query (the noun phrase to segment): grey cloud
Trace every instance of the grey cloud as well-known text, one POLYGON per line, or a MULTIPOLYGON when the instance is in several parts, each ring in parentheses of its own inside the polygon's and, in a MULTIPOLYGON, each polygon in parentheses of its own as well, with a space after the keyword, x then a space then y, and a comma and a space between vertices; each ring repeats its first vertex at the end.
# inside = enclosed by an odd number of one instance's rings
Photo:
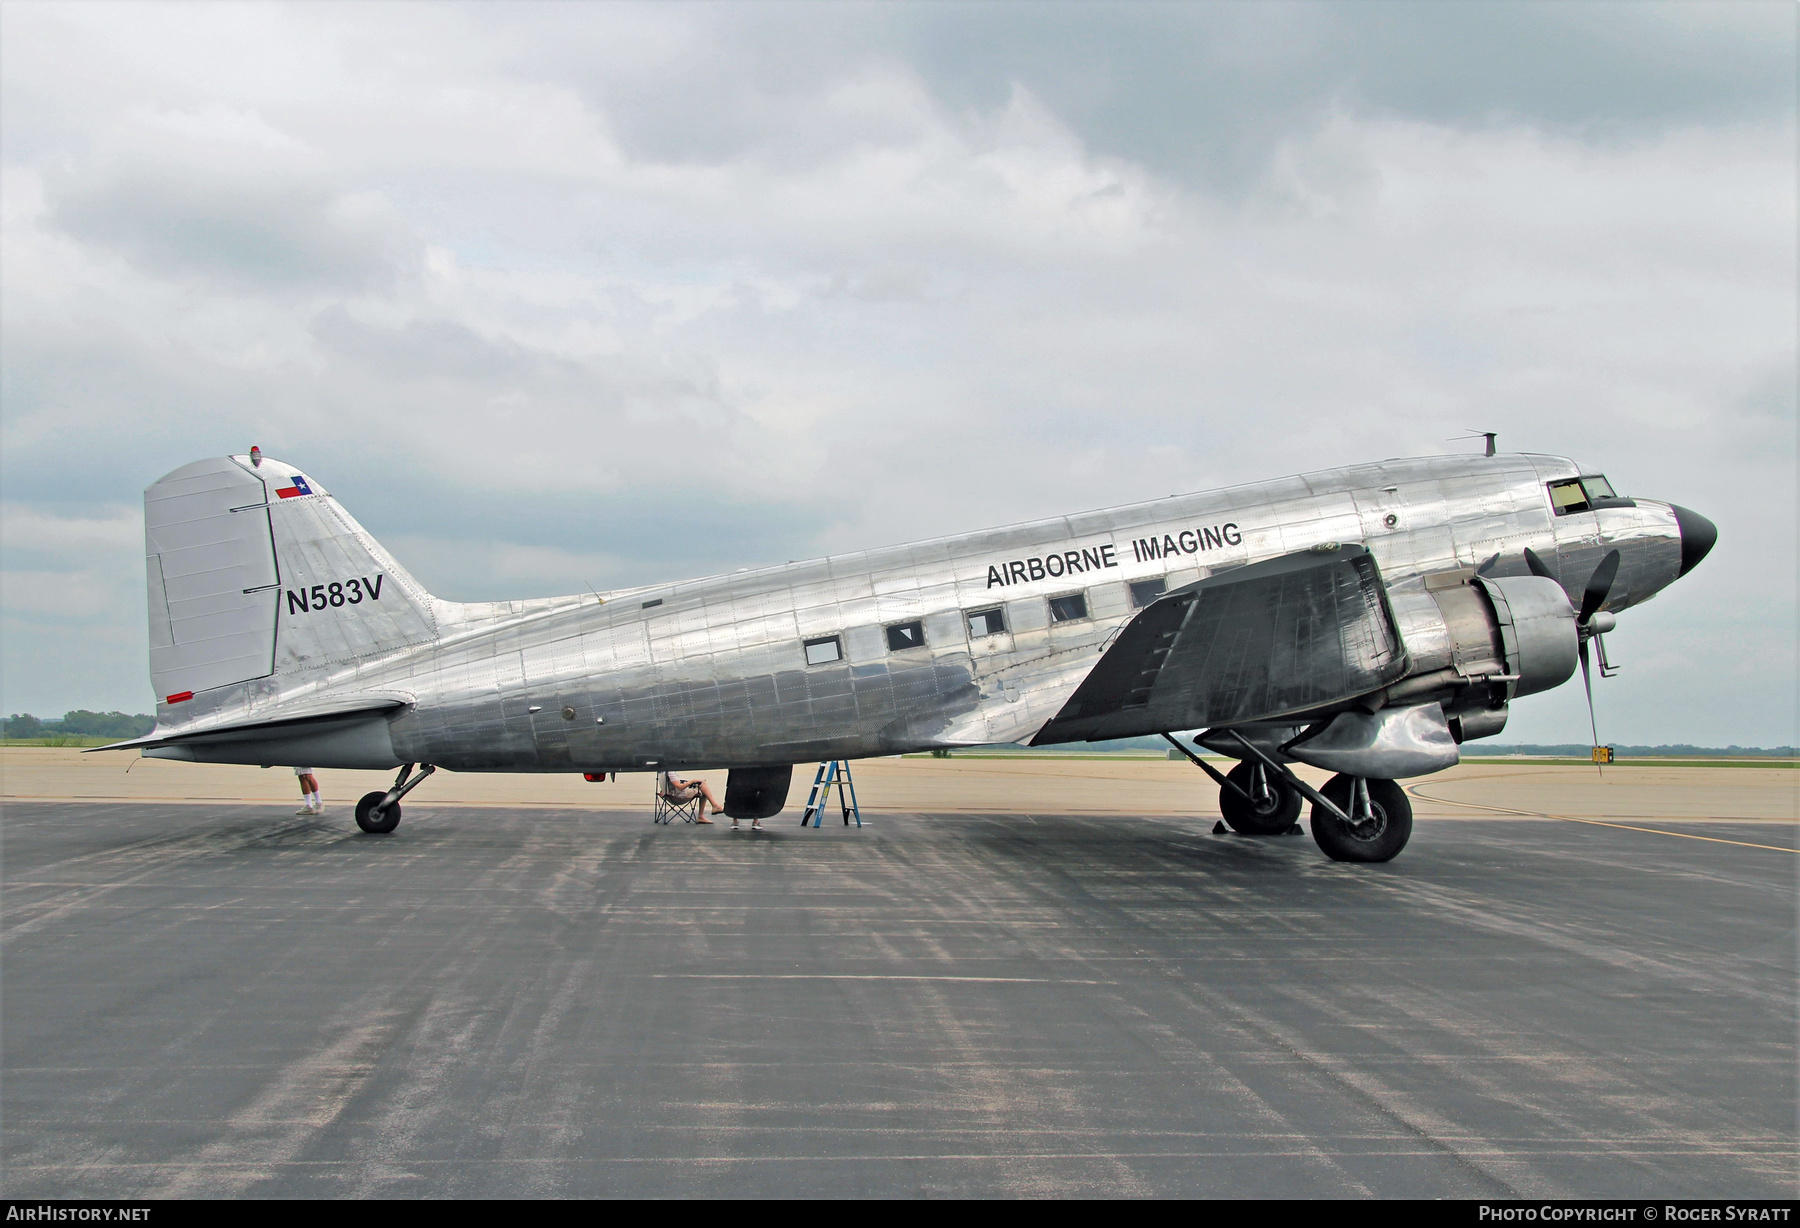
POLYGON ((348 196, 314 180, 273 169, 239 171, 227 164, 194 161, 102 167, 80 176, 53 176, 47 184, 50 220, 70 235, 118 251, 147 271, 162 275, 212 277, 262 289, 293 288, 357 292, 386 288, 418 267, 421 246, 377 198, 348 196))
POLYGON ((515 343, 487 338, 455 321, 439 319, 411 319, 396 327, 380 327, 357 320, 340 304, 325 308, 313 316, 308 330, 325 351, 392 379, 448 379, 466 383, 512 386, 539 373, 533 357, 515 343))
MULTIPOLYGON (((9 64, 43 60, 38 91, 7 107, 9 187, 44 177, 51 213, 9 212, 1 473, 9 498, 74 517, 119 504, 174 465, 254 443, 309 470, 444 597, 474 599, 667 580, 1392 455, 1449 450, 1463 427, 1500 429, 1502 446, 1575 453, 1635 493, 1687 502, 1722 525, 1716 556, 1618 636, 1632 667, 1602 696, 1639 724, 1630 740, 1790 740, 1793 616, 1792 146, 1782 140, 1792 21, 1754 46, 1770 8, 1429 6, 633 6, 285 8, 283 30, 305 47, 238 44, 239 59, 357 65, 298 99, 263 89, 256 69, 173 74, 168 45, 106 46, 133 70, 117 89, 81 29, 54 48, 13 35, 9 64), (1781 696, 1723 684, 1692 643, 1749 644, 1781 696), (1097 219, 1091 197, 1121 183, 1130 205, 1097 219)), ((14 707, 129 706, 142 702, 95 686, 93 636, 42 635, 36 607, 9 610, 7 685, 58 698, 14 707)), ((121 595, 105 661, 133 696, 143 691, 142 606, 121 595)), ((42 576, 80 565, 44 541, 13 561, 42 576)))
POLYGON ((1693 123, 1785 120, 1795 107, 1796 16, 1792 6, 1766 3, 1503 3, 1154 3, 728 4, 633 10, 640 56, 621 55, 634 30, 595 20, 581 5, 533 5, 474 11, 510 47, 514 72, 552 75, 594 101, 633 156, 648 160, 715 162, 752 155, 779 163, 834 156, 853 144, 898 139, 879 108, 822 123, 815 104, 821 91, 879 69, 916 75, 949 113, 972 117, 1002 108, 1017 85, 1030 90, 1097 151, 1128 158, 1184 181, 1235 197, 1258 178, 1281 141, 1307 133, 1336 107, 1446 124, 1526 123, 1601 141, 1628 138, 1693 123))
POLYGON ((1307 132, 1336 106, 1458 126, 1515 121, 1602 138, 1720 119, 1781 120, 1794 110, 1794 10, 1780 5, 1531 4, 1509 3, 1195 4, 920 7, 912 61, 947 101, 993 107, 1016 80, 1037 94, 1096 147, 1217 190, 1254 180, 1280 141, 1307 132))

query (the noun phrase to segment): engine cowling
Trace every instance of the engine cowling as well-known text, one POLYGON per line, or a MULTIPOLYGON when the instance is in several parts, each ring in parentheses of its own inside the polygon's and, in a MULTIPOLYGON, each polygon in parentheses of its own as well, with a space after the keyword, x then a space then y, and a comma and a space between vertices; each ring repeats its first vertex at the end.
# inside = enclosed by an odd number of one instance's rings
POLYGON ((1390 589, 1390 603, 1412 666, 1408 677, 1387 688, 1386 703, 1440 701, 1459 741, 1496 734, 1505 724, 1505 705, 1514 698, 1549 690, 1571 678, 1579 662, 1576 614, 1560 584, 1539 576, 1492 578, 1457 572, 1425 578, 1424 584, 1390 589))

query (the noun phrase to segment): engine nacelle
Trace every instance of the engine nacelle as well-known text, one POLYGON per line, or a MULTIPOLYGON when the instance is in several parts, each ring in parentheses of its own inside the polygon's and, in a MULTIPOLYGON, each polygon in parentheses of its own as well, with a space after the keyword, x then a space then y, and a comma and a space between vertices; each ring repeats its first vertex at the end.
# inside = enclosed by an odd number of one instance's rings
POLYGON ((1387 688, 1386 703, 1400 703, 1434 699, 1441 703, 1459 741, 1498 733, 1505 723, 1505 706, 1511 699, 1552 689, 1571 678, 1579 662, 1576 614, 1561 586, 1551 579, 1533 576, 1494 579, 1456 572, 1426 577, 1422 586, 1403 586, 1389 591, 1390 603, 1412 666, 1410 676, 1387 688))
POLYGON ((734 768, 728 772, 724 804, 726 814, 735 820, 740 818, 755 819, 767 818, 781 812, 791 783, 792 764, 772 767, 734 768))
POLYGON ((1200 745, 1238 759, 1245 755, 1233 735, 1240 735, 1278 762, 1300 761, 1336 772, 1391 779, 1441 770, 1458 762, 1457 744, 1497 734, 1505 727, 1510 699, 1549 690, 1570 679, 1578 664, 1577 616, 1562 588, 1553 580, 1536 576, 1489 579, 1466 570, 1435 575, 1388 590, 1389 603, 1412 669, 1406 677, 1310 728, 1287 721, 1263 721, 1207 731, 1200 745))

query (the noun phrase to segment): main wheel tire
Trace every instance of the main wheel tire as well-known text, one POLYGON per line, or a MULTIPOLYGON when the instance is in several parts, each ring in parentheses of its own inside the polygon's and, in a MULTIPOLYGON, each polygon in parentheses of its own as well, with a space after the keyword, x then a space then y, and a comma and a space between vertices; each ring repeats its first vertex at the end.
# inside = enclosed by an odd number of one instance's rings
POLYGON ((1220 790, 1220 809, 1226 823, 1238 833, 1252 835, 1275 835, 1287 832, 1296 823, 1302 804, 1301 796, 1282 775, 1259 763, 1244 760, 1227 774, 1227 780, 1252 798, 1257 795, 1252 786, 1259 767, 1270 795, 1260 804, 1249 801, 1226 787, 1220 790))
MULTIPOLYGON (((1386 862, 1396 856, 1408 843, 1412 826, 1412 809, 1405 791, 1393 780, 1367 779, 1371 817, 1354 826, 1347 825, 1315 803, 1311 812, 1311 830, 1316 843, 1333 860, 1352 862, 1386 862)), ((1328 782, 1320 792, 1346 813, 1354 815, 1351 805, 1355 777, 1339 773, 1328 782)))
POLYGON ((401 808, 398 801, 377 814, 376 808, 387 795, 383 790, 366 794, 357 803, 355 815, 357 824, 362 831, 372 834, 385 834, 394 831, 401 819, 401 808))

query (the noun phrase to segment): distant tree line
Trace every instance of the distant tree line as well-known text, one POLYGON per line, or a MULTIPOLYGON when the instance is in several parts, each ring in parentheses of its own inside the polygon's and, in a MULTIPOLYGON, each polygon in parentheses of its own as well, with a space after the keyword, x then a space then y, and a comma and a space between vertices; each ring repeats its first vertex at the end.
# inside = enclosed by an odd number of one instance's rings
MULTIPOLYGON (((1724 748, 1695 746, 1691 744, 1633 745, 1614 745, 1615 754, 1620 758, 1635 757, 1758 757, 1791 758, 1798 754, 1794 746, 1761 747, 1744 747, 1733 745, 1724 748)), ((1589 758, 1591 747, 1581 744, 1493 744, 1477 742, 1466 744, 1462 748, 1465 754, 1477 756, 1508 755, 1589 758)))
POLYGON ((61 718, 40 719, 30 713, 9 715, 4 721, 4 736, 12 740, 52 735, 67 735, 126 739, 143 736, 154 728, 156 717, 146 714, 128 715, 117 711, 97 712, 86 710, 70 710, 61 718))
MULTIPOLYGON (((143 736, 153 730, 156 717, 146 714, 129 715, 116 711, 70 710, 61 718, 41 719, 29 713, 12 715, 4 719, 4 736, 12 740, 58 735, 101 737, 121 740, 143 736)), ((1793 746, 1761 747, 1705 747, 1688 744, 1617 745, 1614 752, 1620 757, 1800 757, 1800 751, 1793 746)), ((1466 745, 1464 751, 1472 755, 1508 755, 1588 758, 1591 747, 1580 744, 1492 744, 1483 742, 1466 745)), ((1157 736, 1076 744, 1076 748, 1086 750, 1167 749, 1167 743, 1157 736)))

